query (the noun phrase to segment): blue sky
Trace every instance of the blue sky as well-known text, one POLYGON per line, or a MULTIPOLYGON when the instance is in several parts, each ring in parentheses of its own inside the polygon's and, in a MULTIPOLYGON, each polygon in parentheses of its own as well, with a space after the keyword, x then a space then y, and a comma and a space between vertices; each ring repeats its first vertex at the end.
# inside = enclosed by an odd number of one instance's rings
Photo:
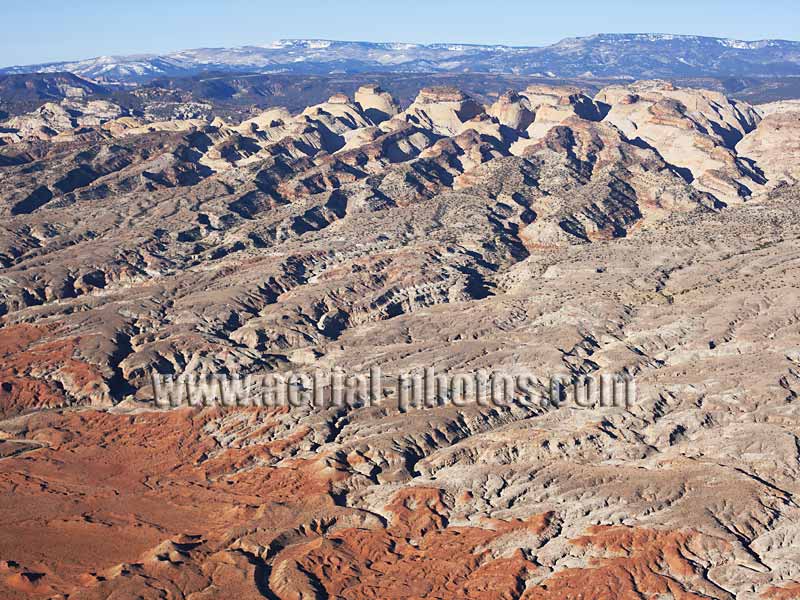
POLYGON ((286 0, 282 2, 235 0, 225 2, 149 0, 0 0, 0 66, 93 57, 98 55, 164 52, 187 48, 257 44, 281 38, 318 38, 379 41, 500 43, 519 45, 543 45, 563 38, 601 32, 641 32, 680 33, 751 39, 775 38, 800 39, 800 20, 797 0, 706 0, 593 0, 550 0, 434 1, 404 0, 392 2, 351 0, 323 1, 286 0))

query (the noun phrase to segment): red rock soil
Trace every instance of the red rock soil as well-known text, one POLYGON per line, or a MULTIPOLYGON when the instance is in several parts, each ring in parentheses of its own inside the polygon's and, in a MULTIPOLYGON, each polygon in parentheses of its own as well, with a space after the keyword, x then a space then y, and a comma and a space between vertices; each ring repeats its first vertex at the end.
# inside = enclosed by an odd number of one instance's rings
MULTIPOLYGON (((287 457, 308 432, 301 429, 276 442, 249 444, 275 424, 276 413, 262 409, 225 413, 223 409, 184 410, 123 416, 94 410, 41 412, 28 417, 19 436, 29 443, 17 454, 6 450, 0 473, 0 582, 3 598, 43 597, 246 598, 414 598, 636 599, 668 594, 682 600, 719 596, 718 591, 703 579, 694 558, 708 551, 709 540, 691 531, 660 531, 622 527, 597 527, 571 542, 576 551, 594 555, 588 568, 567 568, 553 573, 512 546, 514 534, 547 535, 554 525, 550 513, 513 521, 486 520, 478 526, 453 525, 440 489, 413 487, 400 488, 385 507, 388 520, 367 511, 337 506, 329 485, 343 475, 314 461, 285 459, 279 467, 270 465, 275 457, 287 457), (213 424, 219 434, 232 434, 237 441, 223 451, 207 428, 213 424)), ((796 598, 796 590, 774 589, 772 598, 796 598)))

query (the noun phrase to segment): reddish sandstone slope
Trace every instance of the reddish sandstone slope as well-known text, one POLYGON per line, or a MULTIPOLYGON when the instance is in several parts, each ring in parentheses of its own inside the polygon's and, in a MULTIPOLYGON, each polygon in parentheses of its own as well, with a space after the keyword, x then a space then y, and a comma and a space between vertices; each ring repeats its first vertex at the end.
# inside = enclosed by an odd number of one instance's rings
POLYGON ((303 439, 303 431, 269 443, 264 437, 275 425, 275 415, 261 411, 184 410, 123 416, 94 412, 37 415, 26 420, 21 436, 30 442, 17 456, 4 459, 0 547, 4 558, 2 579, 8 598, 61 593, 77 598, 106 598, 111 592, 148 597, 262 597, 297 598, 318 595, 346 598, 577 598, 591 588, 598 598, 638 598, 641 592, 656 594, 682 590, 681 598, 700 598, 721 590, 703 579, 703 566, 731 550, 722 540, 689 531, 661 531, 644 528, 597 527, 569 542, 576 566, 553 572, 537 561, 537 550, 558 537, 563 525, 557 511, 506 520, 483 518, 470 525, 462 512, 474 497, 468 489, 455 499, 436 487, 405 487, 393 493, 379 514, 338 505, 330 485, 344 475, 311 460, 289 459, 280 466, 270 465, 277 457, 291 453, 303 439))

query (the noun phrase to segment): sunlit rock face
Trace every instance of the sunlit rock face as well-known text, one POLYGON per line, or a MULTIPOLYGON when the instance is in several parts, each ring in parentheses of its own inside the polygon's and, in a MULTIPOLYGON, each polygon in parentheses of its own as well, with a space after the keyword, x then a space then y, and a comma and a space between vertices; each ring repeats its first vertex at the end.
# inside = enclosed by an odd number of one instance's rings
POLYGON ((666 82, 643 82, 632 86, 617 86, 604 89, 597 96, 598 100, 611 106, 605 120, 615 125, 629 138, 654 147, 670 163, 683 170, 684 175, 698 188, 713 193, 724 202, 739 202, 758 193, 766 182, 762 174, 749 163, 738 156, 735 149, 738 142, 755 128, 761 117, 753 107, 731 100, 716 92, 679 89, 666 82))
POLYGON ((525 97, 513 91, 508 91, 499 97, 497 101, 487 110, 488 114, 495 118, 502 124, 516 130, 525 130, 533 122, 535 114, 532 109, 530 101, 525 97))
POLYGON ((777 186, 800 183, 800 140, 796 135, 800 113, 800 103, 786 103, 765 105, 758 107, 759 113, 764 115, 757 127, 746 134, 736 145, 736 153, 742 160, 749 161, 756 167, 767 180, 766 186, 773 188, 777 186))
POLYGON ((794 102, 754 108, 715 93, 644 82, 607 88, 594 97, 576 88, 538 86, 502 95, 488 108, 456 88, 426 88, 404 111, 388 92, 371 85, 295 113, 274 108, 237 123, 219 119, 152 120, 105 102, 70 100, 3 122, 0 129, 0 582, 3 598, 408 598, 483 599, 794 598, 800 585, 797 436, 800 383, 798 120, 794 102), (529 374, 531 390, 545 395, 552 379, 626 373, 637 390, 627 405, 528 402, 451 402, 404 405, 384 387, 373 403, 163 408, 155 403, 157 375, 267 376, 314 370, 360 374, 378 367, 388 383, 413 372, 529 374))
POLYGON ((367 85, 359 88, 355 94, 355 100, 373 123, 378 124, 391 118, 400 112, 400 106, 390 93, 382 89, 377 85, 367 85))

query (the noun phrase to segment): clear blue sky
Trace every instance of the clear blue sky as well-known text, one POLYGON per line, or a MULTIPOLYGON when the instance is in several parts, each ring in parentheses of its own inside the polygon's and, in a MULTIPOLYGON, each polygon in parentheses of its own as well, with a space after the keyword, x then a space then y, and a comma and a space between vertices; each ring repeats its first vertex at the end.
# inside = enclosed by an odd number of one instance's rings
POLYGON ((281 38, 317 38, 376 41, 504 43, 516 45, 542 45, 564 38, 602 32, 650 32, 695 34, 746 39, 780 38, 800 39, 800 7, 797 0, 593 0, 460 0, 399 0, 394 2, 350 0, 327 1, 266 1, 72 0, 0 0, 0 66, 78 59, 111 54, 158 53, 188 48, 258 44, 281 38))

